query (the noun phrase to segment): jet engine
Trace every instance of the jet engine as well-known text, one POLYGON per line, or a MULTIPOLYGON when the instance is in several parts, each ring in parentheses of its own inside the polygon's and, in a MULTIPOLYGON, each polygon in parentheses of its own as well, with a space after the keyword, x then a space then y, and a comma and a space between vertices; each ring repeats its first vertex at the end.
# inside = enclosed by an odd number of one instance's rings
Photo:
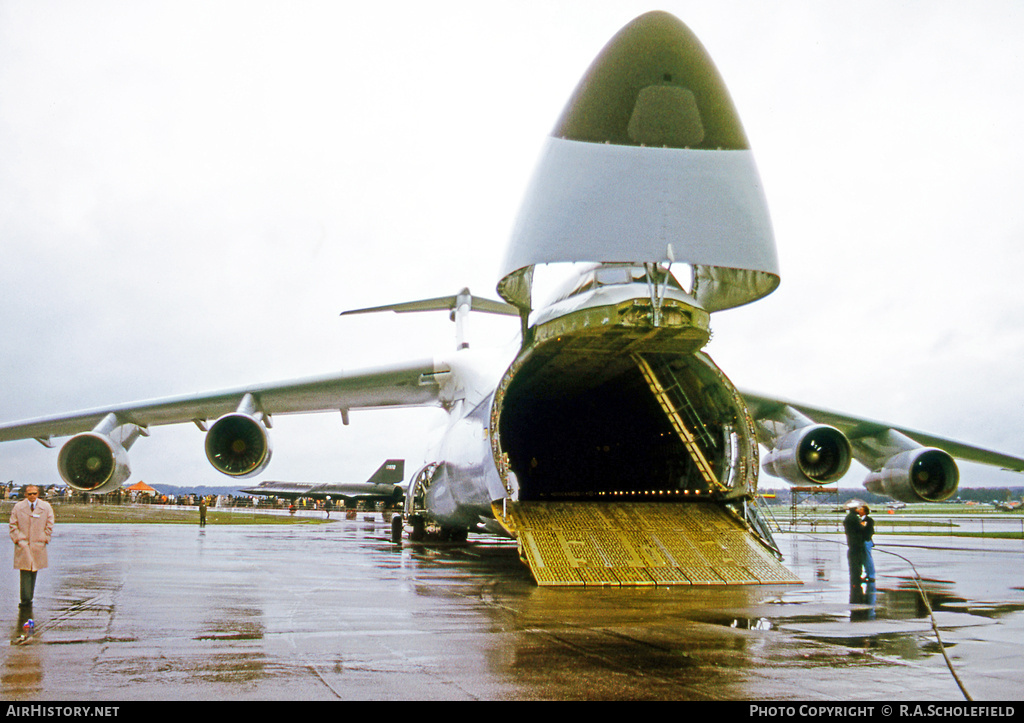
POLYGON ((63 479, 74 489, 78 491, 98 494, 108 492, 118 488, 131 476, 127 452, 123 446, 105 434, 93 431, 79 434, 71 438, 62 448, 58 457, 58 469, 63 479))
POLYGON ((146 427, 130 423, 122 423, 114 413, 108 413, 91 431, 75 435, 64 444, 58 456, 58 471, 69 486, 78 491, 96 494, 108 492, 116 489, 131 476, 127 452, 140 436, 149 436, 146 427))
POLYGON ((218 471, 233 477, 243 478, 255 475, 264 470, 270 461, 272 450, 268 430, 264 423, 254 415, 239 410, 220 417, 209 430, 206 436, 205 449, 208 460, 218 471))
POLYGON ((850 442, 838 429, 827 425, 808 425, 792 431, 778 438, 769 454, 765 457, 762 467, 766 473, 779 477, 792 484, 807 482, 820 485, 839 480, 849 469, 852 457, 850 442))
POLYGON ((882 494, 903 502, 941 502, 951 497, 958 489, 959 473, 956 463, 949 454, 940 449, 923 447, 898 453, 887 460, 884 466, 868 475, 864 482, 865 489, 873 493, 882 494))

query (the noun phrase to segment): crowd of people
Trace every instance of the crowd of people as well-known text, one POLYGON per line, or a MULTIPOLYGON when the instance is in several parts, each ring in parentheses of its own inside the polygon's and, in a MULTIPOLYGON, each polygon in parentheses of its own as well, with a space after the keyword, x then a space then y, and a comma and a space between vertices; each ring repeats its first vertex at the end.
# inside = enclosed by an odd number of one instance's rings
MULTIPOLYGON (((105 494, 89 494, 76 491, 64 485, 52 485, 44 487, 40 486, 40 497, 56 504, 128 504, 132 503, 189 506, 198 506, 203 498, 209 506, 250 507, 287 507, 289 503, 283 500, 272 498, 241 495, 202 495, 193 493, 170 495, 155 491, 151 492, 131 490, 122 488, 105 494)), ((25 491, 9 483, 0 487, 0 501, 22 499, 25 491)), ((295 504, 304 509, 311 509, 315 507, 313 500, 297 500, 295 504)), ((322 509, 322 502, 318 508, 322 509)))
MULTIPOLYGON (((170 495, 154 490, 150 492, 123 488, 104 494, 86 494, 61 485, 51 485, 46 487, 38 486, 39 498, 48 500, 55 504, 149 504, 199 507, 203 500, 208 507, 238 507, 272 509, 289 509, 293 511, 324 511, 328 513, 333 509, 346 509, 345 500, 301 498, 293 500, 275 497, 226 494, 204 495, 194 493, 170 495)), ((0 501, 24 499, 24 488, 17 487, 10 483, 0 486, 0 501)))

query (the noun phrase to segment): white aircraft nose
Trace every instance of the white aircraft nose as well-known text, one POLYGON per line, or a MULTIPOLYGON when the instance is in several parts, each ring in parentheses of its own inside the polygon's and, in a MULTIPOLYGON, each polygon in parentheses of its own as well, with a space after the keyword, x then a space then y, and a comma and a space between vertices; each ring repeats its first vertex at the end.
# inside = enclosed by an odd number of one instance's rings
POLYGON ((729 94, 707 51, 686 25, 666 12, 651 12, 634 19, 609 41, 580 81, 546 142, 511 235, 497 290, 505 300, 521 309, 531 309, 532 268, 538 265, 571 262, 610 263, 662 263, 668 258, 693 266, 695 299, 705 311, 712 312, 750 303, 772 292, 779 283, 778 260, 765 195, 747 138, 729 94))
POLYGON ((671 14, 658 11, 645 14, 635 19, 612 38, 588 69, 558 121, 552 135, 570 140, 627 145, 663 146, 677 148, 740 150, 749 148, 748 141, 726 87, 705 48, 687 26, 671 14))

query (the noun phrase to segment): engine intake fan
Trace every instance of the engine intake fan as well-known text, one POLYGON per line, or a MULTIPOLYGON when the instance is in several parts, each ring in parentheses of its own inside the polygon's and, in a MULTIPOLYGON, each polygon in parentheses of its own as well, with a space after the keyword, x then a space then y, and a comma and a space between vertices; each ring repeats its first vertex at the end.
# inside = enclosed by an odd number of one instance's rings
POLYGON ((940 502, 950 498, 957 491, 959 480, 959 469, 952 457, 944 451, 936 448, 920 448, 899 453, 888 460, 882 468, 868 475, 864 482, 865 489, 873 493, 882 494, 903 502, 940 502))
POLYGON ((212 426, 206 436, 205 449, 208 460, 218 471, 229 476, 243 478, 255 475, 264 470, 269 463, 272 451, 268 430, 265 424, 255 416, 255 405, 250 394, 245 397, 238 411, 221 416, 212 426))
POLYGON ((104 435, 90 432, 77 435, 71 439, 62 447, 58 459, 58 468, 62 477, 73 489, 84 492, 99 493, 115 489, 130 477, 130 469, 127 454, 123 447, 104 435))
POLYGON ((121 425, 114 414, 108 414, 92 431, 75 435, 62 448, 58 457, 58 471, 69 486, 78 491, 96 494, 117 490, 131 475, 127 451, 139 436, 146 433, 143 428, 132 424, 121 425), (121 440, 116 442, 115 436, 121 440))
POLYGON ((852 459, 851 446, 845 435, 833 427, 826 425, 809 425, 793 431, 780 438, 773 449, 764 459, 763 468, 767 473, 793 483, 810 482, 814 484, 825 484, 840 479, 849 469, 852 459))

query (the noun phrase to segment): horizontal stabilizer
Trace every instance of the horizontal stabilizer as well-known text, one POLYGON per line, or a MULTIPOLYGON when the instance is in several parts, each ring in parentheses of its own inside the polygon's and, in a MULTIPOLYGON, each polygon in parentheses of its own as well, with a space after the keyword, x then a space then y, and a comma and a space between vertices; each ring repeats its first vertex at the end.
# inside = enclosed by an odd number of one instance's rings
POLYGON ((515 306, 499 301, 473 296, 468 289, 464 289, 459 294, 455 295, 367 308, 343 311, 340 315, 349 315, 390 311, 398 313, 405 313, 440 310, 454 311, 463 304, 468 303, 470 310, 502 315, 519 316, 519 311, 515 306))

